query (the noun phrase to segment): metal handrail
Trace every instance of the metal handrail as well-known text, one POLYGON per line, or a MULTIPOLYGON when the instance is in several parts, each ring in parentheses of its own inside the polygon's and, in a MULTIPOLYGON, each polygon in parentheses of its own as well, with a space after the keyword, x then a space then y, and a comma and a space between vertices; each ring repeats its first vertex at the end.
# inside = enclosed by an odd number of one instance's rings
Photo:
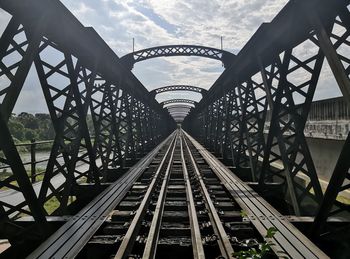
MULTIPOLYGON (((36 154, 37 148, 36 150, 37 145, 47 144, 55 142, 53 141, 55 140, 51 140, 35 141, 34 139, 29 143, 19 143, 14 145, 17 147, 26 146, 30 146, 30 151, 29 149, 30 155, 30 162, 27 162, 23 163, 24 166, 29 165, 31 165, 31 172, 30 179, 31 177, 31 182, 34 183, 36 182, 36 177, 45 173, 44 171, 39 173, 36 172, 36 165, 40 163, 43 163, 49 161, 49 157, 45 159, 37 160, 36 159, 36 154)), ((4 166, 0 166, 0 170, 11 168, 8 164, 4 166)), ((64 156, 62 155, 58 156, 57 157, 57 158, 61 158, 64 156)), ((95 137, 91 137, 92 140, 95 137)))

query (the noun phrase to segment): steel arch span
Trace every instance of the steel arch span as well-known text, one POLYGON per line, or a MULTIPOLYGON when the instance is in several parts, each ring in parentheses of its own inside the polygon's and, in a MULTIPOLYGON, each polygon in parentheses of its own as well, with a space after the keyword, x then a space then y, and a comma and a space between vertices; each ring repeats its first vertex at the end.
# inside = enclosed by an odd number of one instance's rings
POLYGON ((185 108, 179 107, 181 108, 167 108, 168 112, 175 111, 184 111, 188 112, 191 111, 191 108, 185 108))
POLYGON ((131 70, 136 62, 138 62, 153 58, 161 57, 178 56, 198 56, 218 60, 223 62, 225 68, 227 68, 231 63, 235 55, 227 51, 222 50, 214 48, 204 46, 192 45, 166 45, 162 46, 158 46, 137 51, 127 54, 119 59, 127 68, 131 70))
POLYGON ((172 104, 167 105, 169 106, 163 107, 168 109, 175 108, 187 108, 191 109, 195 107, 193 106, 196 104, 182 103, 170 103, 172 104))
POLYGON ((149 92, 154 95, 155 95, 166 92, 181 91, 189 91, 199 93, 203 95, 207 93, 207 90, 199 87, 188 85, 168 85, 170 86, 166 86, 155 89, 149 92))
POLYGON ((164 108, 164 105, 175 103, 184 103, 193 104, 193 105, 197 104, 197 102, 193 100, 187 99, 169 99, 171 100, 167 100, 160 103, 164 108))
POLYGON ((169 114, 173 115, 174 114, 186 114, 187 116, 188 112, 189 111, 169 111, 169 114))

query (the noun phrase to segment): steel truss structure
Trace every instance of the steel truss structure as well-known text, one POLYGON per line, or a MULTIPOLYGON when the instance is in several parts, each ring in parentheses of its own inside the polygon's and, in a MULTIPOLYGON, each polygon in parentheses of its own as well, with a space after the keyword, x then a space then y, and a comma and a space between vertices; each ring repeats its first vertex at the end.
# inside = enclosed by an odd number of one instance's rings
POLYGON ((6 188, 19 193, 19 200, 6 202, 2 200, 0 205, 0 226, 2 238, 8 238, 13 245, 19 236, 19 240, 47 235, 50 230, 45 227, 46 217, 45 205, 55 199, 59 204, 55 211, 55 215, 69 215, 69 209, 75 189, 82 184, 97 186, 108 180, 108 173, 116 172, 134 163, 167 136, 175 126, 173 119, 155 100, 129 70, 124 69, 119 59, 92 29, 82 26, 70 12, 58 1, 13 1, 1 0, 0 7, 12 17, 0 40, 0 84, 1 108, 0 119, 0 160, 1 164, 10 166, 12 174, 0 181, 0 190, 6 188), (22 162, 8 126, 9 119, 30 69, 38 76, 56 135, 42 182, 36 190, 29 180, 29 175, 22 162), (31 228, 24 228, 11 219, 18 214, 31 216, 34 220, 31 228), (87 120, 88 115, 92 117, 94 127, 93 132, 89 131, 87 120))
POLYGON ((315 235, 334 230, 328 222, 332 216, 349 219, 349 205, 338 199, 343 192, 350 189, 349 158, 350 136, 345 142, 327 189, 323 194, 307 142, 303 132, 323 63, 325 58, 339 87, 347 101, 350 102, 349 59, 350 53, 347 48, 349 47, 350 24, 349 1, 290 1, 271 22, 262 25, 236 57, 230 67, 226 69, 206 95, 187 116, 183 124, 184 128, 203 142, 207 148, 246 174, 245 178, 259 183, 260 188, 268 190, 268 183, 282 183, 285 187, 285 197, 289 202, 294 215, 315 215, 313 230, 315 235), (265 119, 269 110, 270 120, 265 119), (269 131, 264 135, 264 127, 269 131))
POLYGON ((204 89, 199 87, 188 85, 169 85, 171 86, 166 86, 155 89, 149 92, 155 95, 166 92, 181 91, 189 91, 193 92, 200 93, 203 95, 205 95, 207 91, 207 90, 204 89))
POLYGON ((331 218, 350 219, 349 205, 340 198, 344 192, 350 190, 350 134, 346 140, 326 191, 322 190, 304 132, 305 125, 323 67, 327 63, 345 99, 350 103, 350 14, 349 0, 326 0, 290 1, 272 21, 261 26, 237 56, 225 51, 202 46, 184 45, 159 46, 131 53, 119 59, 92 28, 84 27, 59 1, 31 0, 0 0, 0 8, 10 15, 11 19, 0 39, 0 163, 11 168, 11 175, 1 178, 0 191, 6 188, 19 194, 17 201, 0 200, 0 235, 14 244, 31 240, 42 240, 52 232, 47 221, 46 205, 55 200, 57 205, 53 215, 70 215, 77 200, 84 205, 81 191, 85 185, 101 191, 110 179, 116 179, 143 156, 168 136, 178 123, 225 162, 230 164, 250 182, 267 192, 275 185, 282 186, 290 214, 315 217, 311 231, 316 238, 325 233, 337 233, 336 225, 329 224, 331 218), (9 121, 29 72, 37 75, 55 132, 55 138, 41 185, 32 185, 9 128, 9 121), (162 56, 198 56, 222 61, 226 69, 208 92, 193 86, 181 85, 167 86, 149 92, 130 71, 135 63, 148 59, 162 56), (203 97, 200 102, 188 99, 173 99, 158 103, 154 98, 157 93, 182 90, 201 93, 203 97), (18 215, 30 216, 31 220, 24 225, 13 219, 18 215), (87 120, 90 115, 93 122, 93 130, 89 129, 87 120))
POLYGON ((169 99, 171 100, 167 100, 160 103, 164 108, 165 105, 177 103, 186 104, 190 104, 195 105, 197 102, 193 100, 189 99, 169 99))
POLYGON ((192 45, 168 45, 164 46, 159 46, 141 50, 137 51, 127 54, 121 58, 121 60, 125 66, 131 70, 136 62, 138 62, 153 58, 161 57, 178 56, 196 56, 208 58, 218 60, 223 63, 224 67, 228 67, 234 59, 235 55, 229 52, 222 50, 209 47, 192 45))
MULTIPOLYGON (((176 104, 174 105, 165 107, 175 120, 177 122, 182 122, 189 112, 192 106, 185 106, 185 104, 189 104, 194 105, 197 103, 195 101, 184 99, 178 99, 174 98, 168 100, 161 103, 163 106, 171 104, 176 104), (174 115, 179 115, 180 112, 182 116, 179 118, 175 118, 174 115)), ((185 85, 170 85, 172 86, 167 86, 155 89, 149 92, 154 96, 166 92, 187 91, 199 93, 203 96, 202 97, 206 94, 207 90, 195 86, 185 85)))
POLYGON ((189 104, 177 103, 173 104, 169 104, 165 107, 168 111, 171 116, 174 117, 174 115, 179 115, 179 114, 183 115, 182 118, 175 119, 176 122, 182 122, 183 120, 189 113, 193 107, 193 106, 189 104))
POLYGON ((169 114, 174 118, 175 122, 180 123, 181 123, 188 114, 193 106, 194 106, 198 103, 196 101, 188 99, 178 99, 174 98, 176 99, 171 99, 164 101, 160 103, 163 107, 168 109, 169 114))

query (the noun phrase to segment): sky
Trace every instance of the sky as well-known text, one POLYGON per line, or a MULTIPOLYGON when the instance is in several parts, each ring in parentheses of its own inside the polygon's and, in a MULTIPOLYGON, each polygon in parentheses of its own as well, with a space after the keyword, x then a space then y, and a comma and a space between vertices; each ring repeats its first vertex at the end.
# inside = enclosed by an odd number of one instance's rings
MULTIPOLYGON (((237 54, 262 23, 271 21, 288 1, 283 0, 148 0, 61 0, 61 2, 73 13, 84 26, 92 26, 120 58, 132 50, 132 39, 135 38, 135 50, 162 45, 175 44, 187 44, 202 45, 216 48, 220 48, 220 37, 223 36, 223 49, 237 54)), ((198 57, 163 57, 136 63, 132 71, 145 86, 149 90, 168 85, 183 84, 196 86, 208 89, 224 70, 220 61, 198 57)), ((46 109, 40 88, 34 83, 37 79, 33 69, 27 79, 15 109, 17 113, 29 107, 29 112, 40 112, 46 109), (42 99, 38 98, 41 94, 42 99)), ((329 91, 329 85, 335 82, 330 76, 329 68, 325 67, 322 81, 315 99, 327 98, 339 95, 339 91, 329 91)), ((157 96, 157 100, 161 101, 171 98, 185 98, 190 94, 185 92, 165 93, 157 96)), ((6 18, 4 12, 0 12, 0 33, 4 28, 6 18)), ((199 101, 200 95, 192 94, 191 98, 199 101)))
MULTIPOLYGON (((220 48, 220 37, 223 36, 223 46, 225 50, 237 54, 248 40, 258 28, 262 22, 271 20, 287 2, 287 0, 251 0, 247 1, 241 0, 213 0, 209 1, 189 0, 91 0, 79 1, 63 0, 63 4, 86 26, 92 26, 115 52, 120 57, 132 51, 132 38, 135 38, 135 50, 162 45, 177 44, 183 44, 202 45, 216 48, 220 48)), ((224 69, 220 61, 198 57, 164 57, 136 63, 132 71, 149 90, 163 86, 179 84, 192 85, 209 89, 224 69)), ((156 96, 161 101, 171 98, 185 98, 190 93, 181 92, 177 93, 164 93, 156 96)), ((190 94, 192 99, 199 100, 201 95, 190 94)))

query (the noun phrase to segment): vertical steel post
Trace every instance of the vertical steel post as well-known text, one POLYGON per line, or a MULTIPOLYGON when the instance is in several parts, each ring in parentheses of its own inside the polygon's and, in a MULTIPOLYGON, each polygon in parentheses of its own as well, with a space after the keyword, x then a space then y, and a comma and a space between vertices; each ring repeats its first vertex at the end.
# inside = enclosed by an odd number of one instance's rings
POLYGON ((32 139, 31 142, 30 146, 31 160, 31 182, 34 183, 36 182, 36 143, 35 139, 32 139))

